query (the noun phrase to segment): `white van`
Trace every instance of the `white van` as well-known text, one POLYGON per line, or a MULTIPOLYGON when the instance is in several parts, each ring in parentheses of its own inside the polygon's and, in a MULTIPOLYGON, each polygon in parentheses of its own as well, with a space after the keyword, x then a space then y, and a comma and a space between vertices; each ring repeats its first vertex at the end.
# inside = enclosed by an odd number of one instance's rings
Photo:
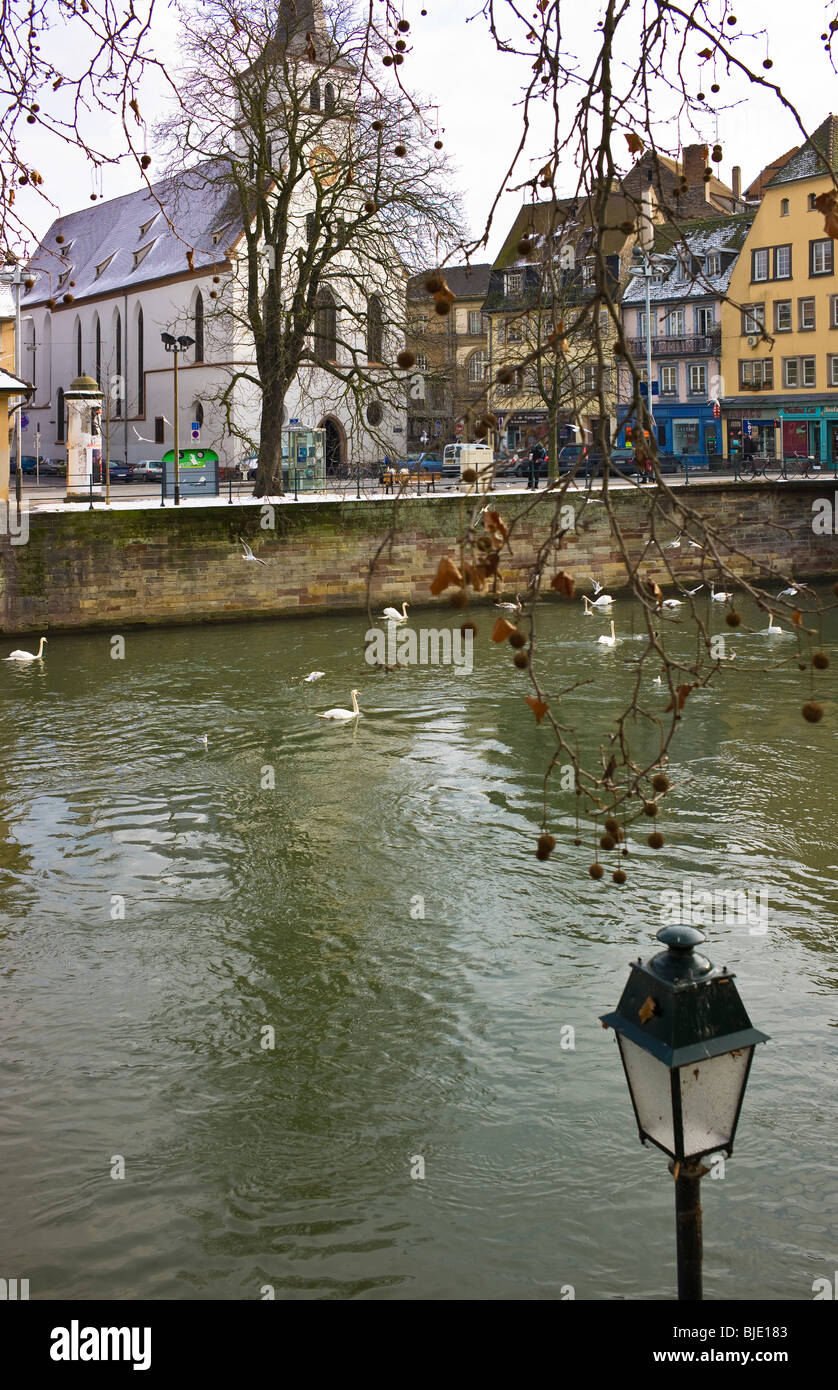
POLYGON ((444 446, 442 476, 456 476, 461 478, 464 471, 473 470, 484 485, 490 481, 494 470, 494 449, 487 444, 458 442, 444 446))

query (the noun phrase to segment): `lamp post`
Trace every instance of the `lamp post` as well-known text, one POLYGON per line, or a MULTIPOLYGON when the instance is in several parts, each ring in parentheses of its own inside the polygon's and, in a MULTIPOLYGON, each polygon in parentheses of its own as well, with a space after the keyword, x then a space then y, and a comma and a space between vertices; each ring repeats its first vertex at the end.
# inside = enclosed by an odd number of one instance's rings
POLYGON ((675 1179, 678 1300, 702 1300, 702 1245, 700 1178, 707 1170, 700 1161, 707 1154, 723 1151, 730 1155, 756 1043, 767 1041, 767 1036, 753 1028, 727 967, 715 967, 694 949, 705 940, 702 933, 688 926, 669 926, 656 933, 665 950, 644 963, 639 959, 633 966, 616 1011, 600 1017, 604 1026, 615 1030, 641 1142, 651 1142, 670 1156, 670 1171, 675 1179))
POLYGON ((174 504, 179 505, 180 501, 179 478, 179 437, 178 414, 179 408, 178 385, 178 367, 179 353, 184 352, 194 344, 194 339, 186 335, 176 337, 166 332, 162 332, 161 337, 165 350, 174 354, 174 415, 173 419, 174 451, 174 504))
MULTIPOLYGON (((14 375, 21 380, 21 288, 28 275, 17 262, 4 265, 0 278, 5 283, 14 287, 15 307, 14 375)), ((22 403, 16 411, 15 435, 16 443, 16 474, 15 491, 18 516, 20 515, 22 500, 22 422, 21 418, 22 403)))

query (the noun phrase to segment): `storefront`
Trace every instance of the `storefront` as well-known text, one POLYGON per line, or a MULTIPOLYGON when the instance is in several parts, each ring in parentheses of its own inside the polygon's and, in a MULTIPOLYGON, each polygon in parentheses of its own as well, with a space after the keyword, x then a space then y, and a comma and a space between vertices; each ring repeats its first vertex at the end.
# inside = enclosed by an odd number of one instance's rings
POLYGON ((806 403, 774 399, 756 406, 737 398, 723 404, 727 455, 733 460, 752 457, 798 459, 803 458, 838 465, 838 399, 834 397, 809 398, 806 403))
MULTIPOLYGON (((695 466, 706 466, 722 452, 721 421, 714 419, 712 403, 693 404, 682 402, 663 402, 653 400, 653 409, 658 447, 661 452, 686 459, 695 466)), ((633 440, 627 437, 626 428, 634 435, 633 422, 629 419, 621 430, 618 441, 621 446, 629 447, 633 440)))

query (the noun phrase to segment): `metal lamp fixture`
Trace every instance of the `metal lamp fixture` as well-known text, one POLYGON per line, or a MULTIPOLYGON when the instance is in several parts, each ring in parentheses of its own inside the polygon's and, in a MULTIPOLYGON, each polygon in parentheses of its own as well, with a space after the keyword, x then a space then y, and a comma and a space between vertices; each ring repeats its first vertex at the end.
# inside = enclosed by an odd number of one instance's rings
POLYGON ((706 939, 701 932, 686 926, 663 928, 656 937, 666 949, 648 961, 634 963, 616 1011, 602 1016, 602 1024, 615 1030, 641 1141, 652 1143, 669 1155, 676 1184, 679 1298, 701 1299, 701 1212, 697 1190, 705 1169, 699 1159, 713 1152, 731 1153, 755 1046, 768 1037, 753 1027, 727 967, 718 968, 694 950, 706 939))
POLYGON ((178 420, 179 403, 178 396, 178 363, 179 353, 187 350, 194 345, 195 339, 186 335, 175 336, 167 332, 161 332, 161 340, 166 351, 174 353, 174 414, 173 431, 174 479, 174 504, 179 506, 180 500, 179 473, 179 443, 178 420))

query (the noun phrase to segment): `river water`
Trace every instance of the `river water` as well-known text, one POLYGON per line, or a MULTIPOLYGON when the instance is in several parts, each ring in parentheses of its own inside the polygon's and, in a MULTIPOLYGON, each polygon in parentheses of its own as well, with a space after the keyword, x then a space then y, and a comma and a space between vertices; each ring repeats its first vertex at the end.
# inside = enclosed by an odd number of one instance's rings
MULTIPOLYGON (((627 888, 589 879, 590 850, 571 847, 570 794, 555 790, 559 848, 546 865, 534 859, 541 780, 551 741, 523 703, 526 681, 488 638, 492 620, 482 612, 472 675, 443 665, 383 674, 363 664, 364 618, 346 617, 126 634, 125 659, 111 658, 111 634, 51 636, 43 665, 0 667, 0 872, 3 979, 3 1276, 29 1278, 31 1298, 306 1299, 558 1299, 673 1298, 675 1285, 673 1190, 663 1154, 638 1143, 616 1045, 597 1017, 617 1004, 631 959, 653 952, 664 888, 749 889, 767 903, 767 931, 715 920, 708 928, 707 954, 733 970, 753 1023, 772 1037, 756 1054, 734 1154, 721 1178, 704 1180, 706 1298, 812 1299, 812 1282, 836 1270, 838 1201, 835 1161, 838 947, 835 828, 836 716, 832 670, 820 679, 827 716, 813 727, 798 714, 808 691, 791 655, 795 641, 742 634, 723 689, 695 693, 673 752, 665 851, 631 853, 627 888), (313 712, 347 703, 357 684, 364 716, 355 726, 324 725, 313 712), (327 673, 314 685, 299 679, 314 667, 327 673)), ((596 676, 565 702, 590 747, 632 677, 634 611, 629 601, 616 604, 617 648, 603 652, 594 639, 606 625, 568 606, 548 608, 540 619, 540 658, 561 683, 596 676)), ((690 643, 686 624, 670 640, 690 643)))

